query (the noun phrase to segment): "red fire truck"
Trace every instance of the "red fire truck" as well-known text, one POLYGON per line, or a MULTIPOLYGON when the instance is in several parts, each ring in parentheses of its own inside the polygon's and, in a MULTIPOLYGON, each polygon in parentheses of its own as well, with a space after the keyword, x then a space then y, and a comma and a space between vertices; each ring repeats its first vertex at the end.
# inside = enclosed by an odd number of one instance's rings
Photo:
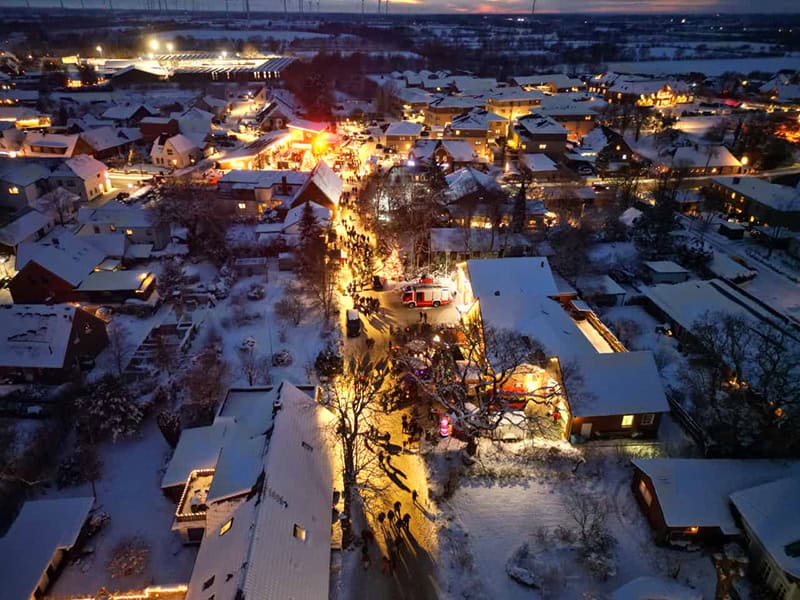
POLYGON ((449 304, 452 300, 452 296, 449 288, 439 286, 431 284, 411 286, 403 290, 402 299, 402 303, 409 308, 422 307, 436 307, 449 304))

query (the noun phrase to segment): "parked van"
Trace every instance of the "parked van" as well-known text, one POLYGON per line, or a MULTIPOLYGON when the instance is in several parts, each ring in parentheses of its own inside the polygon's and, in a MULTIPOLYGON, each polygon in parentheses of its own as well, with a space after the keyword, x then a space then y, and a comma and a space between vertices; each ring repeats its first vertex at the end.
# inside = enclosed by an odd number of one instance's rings
POLYGON ((362 327, 359 311, 350 309, 352 310, 347 310, 346 317, 346 329, 347 337, 359 337, 362 327))
POLYGON ((417 285, 404 289, 402 297, 402 303, 409 308, 422 307, 437 307, 448 304, 453 300, 449 288, 433 285, 417 285))

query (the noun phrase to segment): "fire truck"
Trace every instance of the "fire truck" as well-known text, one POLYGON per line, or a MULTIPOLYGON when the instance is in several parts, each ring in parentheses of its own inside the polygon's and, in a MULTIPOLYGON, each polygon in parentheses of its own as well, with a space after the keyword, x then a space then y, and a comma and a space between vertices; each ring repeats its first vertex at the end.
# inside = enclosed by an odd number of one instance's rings
POLYGON ((452 300, 451 292, 448 287, 443 287, 431 284, 410 286, 403 290, 402 299, 402 303, 409 308, 422 307, 436 307, 449 304, 452 300))

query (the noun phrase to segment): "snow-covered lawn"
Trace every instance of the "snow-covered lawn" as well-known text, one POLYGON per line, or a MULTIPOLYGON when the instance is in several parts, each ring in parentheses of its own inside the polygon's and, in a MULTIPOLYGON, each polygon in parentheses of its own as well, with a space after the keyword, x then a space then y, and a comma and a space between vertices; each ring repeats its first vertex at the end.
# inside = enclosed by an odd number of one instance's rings
MULTIPOLYGON (((176 504, 162 494, 160 487, 164 464, 171 451, 156 425, 153 417, 144 423, 140 437, 104 444, 100 448, 100 455, 103 462, 102 477, 96 484, 98 509, 110 516, 110 520, 99 534, 87 541, 86 546, 94 549, 93 553, 76 564, 68 564, 58 579, 51 593, 55 595, 94 594, 103 586, 111 590, 125 590, 136 589, 149 584, 161 585, 188 582, 196 555, 196 548, 182 545, 177 534, 171 531, 176 504), (120 541, 132 537, 138 537, 145 541, 151 550, 148 565, 143 575, 119 580, 112 579, 105 568, 114 548, 120 541)), ((84 485, 50 491, 46 497, 92 496, 91 485, 84 485)))
MULTIPOLYGON (((630 486, 632 471, 628 458, 613 450, 585 448, 578 449, 559 443, 560 457, 526 463, 507 455, 487 456, 494 452, 489 444, 481 444, 481 461, 491 469, 506 468, 519 476, 506 475, 495 479, 484 477, 465 477, 450 501, 443 505, 443 515, 449 519, 442 531, 445 559, 444 574, 447 580, 449 597, 521 599, 541 597, 565 599, 605 596, 630 580, 643 575, 677 576, 678 581, 699 589, 706 598, 714 597, 715 573, 710 559, 705 554, 679 551, 658 547, 652 541, 651 530, 634 499, 630 486), (603 582, 593 577, 571 545, 560 540, 551 533, 556 527, 577 528, 564 499, 582 491, 597 499, 608 509, 607 529, 616 541, 613 551, 616 573, 603 582), (506 572, 506 561, 522 543, 529 543, 535 565, 552 565, 547 594, 542 594, 512 580, 506 572), (581 452, 587 461, 573 470, 581 452)), ((503 446, 506 451, 520 451, 522 443, 503 446)))

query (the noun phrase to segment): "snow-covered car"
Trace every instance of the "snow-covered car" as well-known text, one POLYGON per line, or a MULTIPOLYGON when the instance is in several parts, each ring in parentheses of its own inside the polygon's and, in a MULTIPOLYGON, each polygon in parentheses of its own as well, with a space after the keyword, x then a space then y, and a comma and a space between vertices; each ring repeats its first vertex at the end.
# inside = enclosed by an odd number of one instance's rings
POLYGON ((239 349, 243 351, 251 351, 255 349, 256 345, 256 339, 252 336, 247 336, 243 340, 239 346, 239 349))
POLYGON ((259 284, 254 284, 247 293, 247 298, 250 300, 261 300, 265 298, 266 292, 264 286, 259 284))

